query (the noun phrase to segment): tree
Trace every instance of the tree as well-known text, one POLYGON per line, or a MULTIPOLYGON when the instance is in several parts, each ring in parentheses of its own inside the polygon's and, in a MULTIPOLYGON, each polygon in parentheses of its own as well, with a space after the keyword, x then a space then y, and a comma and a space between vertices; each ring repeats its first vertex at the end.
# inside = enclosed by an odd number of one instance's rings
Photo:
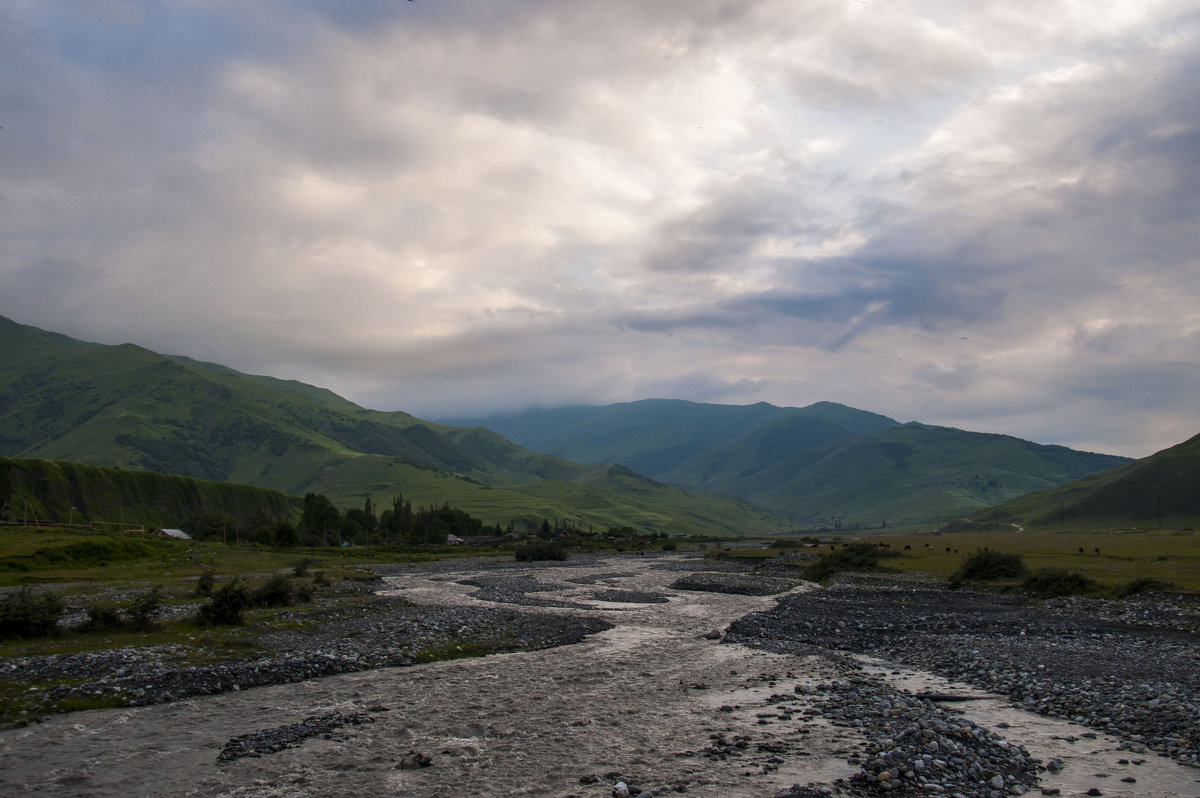
POLYGON ((330 534, 340 532, 342 521, 342 514, 332 502, 322 494, 308 493, 304 499, 304 509, 302 519, 302 528, 307 532, 317 536, 322 545, 330 545, 330 534))
POLYGON ((386 527, 389 537, 396 537, 407 542, 420 542, 413 540, 413 514, 411 501, 405 501, 400 493, 392 498, 392 506, 386 527))
POLYGON ((278 522, 275 529, 275 544, 281 546, 294 546, 299 544, 300 540, 299 532, 294 524, 290 521, 285 519, 278 522))

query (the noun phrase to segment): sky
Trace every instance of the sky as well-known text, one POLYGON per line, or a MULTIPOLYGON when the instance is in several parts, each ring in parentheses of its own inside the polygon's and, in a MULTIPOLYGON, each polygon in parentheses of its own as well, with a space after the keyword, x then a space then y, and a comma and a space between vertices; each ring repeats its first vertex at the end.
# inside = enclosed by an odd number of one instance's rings
POLYGON ((910 2, 883 0, 359 0, 5 1, 0 7, 0 316, 93 342, 125 343, 326 387, 364 406, 434 418, 660 397, 729 404, 838 402, 890 416, 1140 458, 1200 433, 1200 5, 1182 2, 910 2))

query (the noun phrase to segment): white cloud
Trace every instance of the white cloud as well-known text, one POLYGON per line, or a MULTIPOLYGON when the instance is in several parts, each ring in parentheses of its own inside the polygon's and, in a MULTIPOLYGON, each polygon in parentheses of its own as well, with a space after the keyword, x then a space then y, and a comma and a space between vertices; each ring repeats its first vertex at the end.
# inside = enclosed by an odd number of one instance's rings
POLYGON ((671 395, 703 401, 805 403, 828 398, 896 416, 1141 454, 1191 436, 1200 417, 1186 400, 1197 361, 1197 274, 1197 24, 1185 3, 1006 3, 970 7, 934 2, 530 2, 500 6, 452 1, 336 7, 318 3, 182 4, 150 12, 131 1, 115 17, 78 7, 8 4, 0 23, 0 313, 81 337, 143 345, 329 386, 367 405, 425 413, 671 395))

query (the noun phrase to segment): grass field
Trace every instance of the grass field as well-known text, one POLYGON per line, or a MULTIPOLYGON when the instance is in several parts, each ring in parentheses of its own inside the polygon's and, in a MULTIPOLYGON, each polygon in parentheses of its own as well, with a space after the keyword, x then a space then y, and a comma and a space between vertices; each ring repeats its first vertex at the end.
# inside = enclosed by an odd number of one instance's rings
POLYGON ((406 547, 401 546, 293 548, 270 548, 247 543, 227 544, 58 528, 0 527, 0 587, 48 584, 59 584, 73 591, 86 591, 87 585, 158 584, 171 593, 193 583, 207 569, 226 576, 269 574, 289 569, 302 560, 307 561, 309 570, 323 570, 329 578, 338 579, 367 573, 357 566, 363 563, 405 563, 492 553, 496 551, 436 546, 406 547))
MULTIPOLYGON (((252 589, 276 574, 305 574, 293 580, 298 584, 310 584, 318 597, 345 593, 335 587, 341 583, 374 580, 377 574, 367 566, 380 563, 401 564, 467 556, 501 555, 500 550, 436 546, 428 547, 270 548, 249 544, 224 544, 59 528, 29 528, 0 526, 0 589, 51 590, 62 598, 68 614, 103 604, 124 607, 149 590, 158 588, 164 607, 185 604, 196 606, 205 599, 196 594, 198 580, 206 571, 214 575, 218 587, 237 578, 252 589), (318 587, 313 577, 318 573, 324 587, 318 587)), ((101 650, 127 646, 178 645, 189 664, 199 664, 221 651, 234 658, 244 656, 258 634, 294 623, 305 614, 290 613, 291 621, 279 621, 277 608, 247 609, 245 626, 200 627, 191 619, 195 612, 189 608, 180 619, 157 623, 150 630, 108 629, 99 632, 71 629, 56 637, 0 640, 0 657, 24 656, 101 650)), ((371 597, 357 597, 353 591, 338 600, 338 607, 364 601, 363 611, 370 611, 371 597)), ((307 622, 311 624, 324 622, 319 613, 307 622)))
MULTIPOLYGON (((1200 593, 1200 531, 1182 531, 1060 532, 1010 532, 935 534, 883 535, 866 538, 869 543, 882 543, 901 556, 887 558, 883 564, 889 570, 948 579, 970 555, 981 549, 1021 555, 1029 572, 1051 567, 1077 572, 1106 586, 1115 586, 1143 578, 1153 578, 1174 584, 1179 591, 1200 593)), ((766 558, 795 548, 764 548, 760 549, 726 549, 724 556, 752 560, 766 558)))
POLYGON ((907 572, 927 572, 940 576, 949 576, 967 556, 986 546, 989 550, 1023 555, 1028 569, 1059 568, 1078 572, 1105 585, 1114 585, 1145 577, 1167 581, 1188 592, 1200 591, 1200 532, 1156 532, 1128 531, 1105 533, 1062 532, 966 534, 922 535, 881 538, 894 550, 900 550, 903 556, 888 560, 888 566, 907 572))

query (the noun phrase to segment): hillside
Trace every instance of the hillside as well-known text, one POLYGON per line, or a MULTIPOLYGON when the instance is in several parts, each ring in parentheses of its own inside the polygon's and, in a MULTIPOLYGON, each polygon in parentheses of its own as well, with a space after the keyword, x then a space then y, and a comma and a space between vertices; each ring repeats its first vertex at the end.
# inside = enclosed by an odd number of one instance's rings
POLYGON ((1101 523, 1145 528, 1191 526, 1200 525, 1200 434, 1188 440, 1147 457, 1050 489, 1016 498, 972 519, 984 523, 996 518, 1027 527, 1051 527, 1101 523))
POLYGON ((590 462, 601 460, 623 463, 662 482, 691 489, 727 493, 787 517, 800 526, 834 525, 872 527, 903 524, 938 524, 1032 491, 1040 490, 1127 462, 1125 458, 1041 445, 1008 436, 983 434, 913 423, 902 425, 887 417, 825 401, 802 408, 782 408, 764 403, 748 406, 710 405, 671 400, 651 400, 606 406, 527 411, 514 415, 474 420, 532 449, 590 462))
POLYGON ((687 463, 661 477, 668 481, 727 492, 810 525, 835 520, 872 527, 905 523, 939 524, 974 510, 1055 485, 1125 462, 1124 458, 1081 452, 1057 446, 1044 446, 1011 437, 914 424, 806 445, 815 436, 810 428, 793 424, 784 429, 768 428, 687 463), (790 436, 797 446, 772 451, 769 443, 790 436))
POLYGON ((779 529, 784 522, 767 511, 753 511, 729 497, 704 497, 655 483, 597 478, 594 467, 530 452, 487 430, 456 428, 422 421, 406 413, 366 410, 326 390, 296 382, 242 374, 224 366, 162 355, 133 345, 107 346, 85 343, 0 318, 0 456, 57 460, 246 484, 291 494, 324 493, 343 507, 360 506, 368 495, 376 505, 386 505, 397 492, 418 504, 451 503, 487 521, 535 527, 544 518, 562 518, 597 528, 629 525, 644 529, 712 534, 763 533, 779 529))

